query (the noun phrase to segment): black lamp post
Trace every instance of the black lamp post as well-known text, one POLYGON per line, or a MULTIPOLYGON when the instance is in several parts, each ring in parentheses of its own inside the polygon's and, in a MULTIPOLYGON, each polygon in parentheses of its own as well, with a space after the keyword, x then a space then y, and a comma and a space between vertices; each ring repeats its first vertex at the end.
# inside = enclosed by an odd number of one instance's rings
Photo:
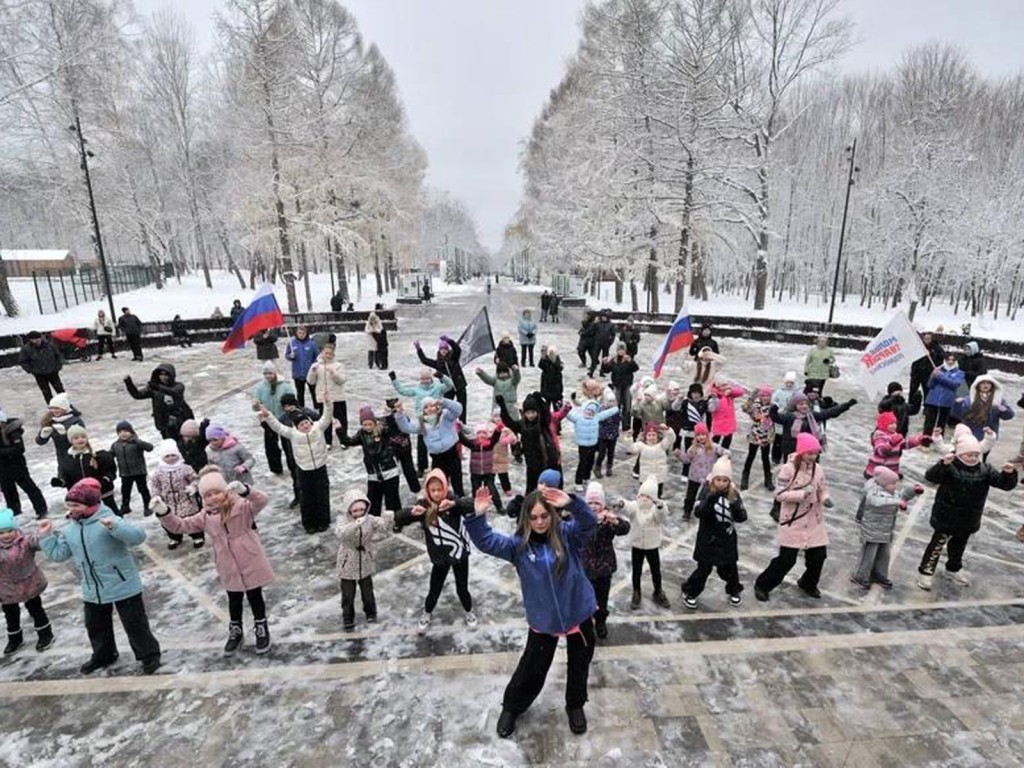
POLYGON ((828 320, 828 325, 832 325, 841 264, 851 189, 854 184, 854 174, 860 170, 855 164, 856 147, 857 142, 855 137, 851 146, 846 148, 849 159, 848 181, 846 191, 839 243, 828 320))
POLYGON ((93 238, 108 300, 111 322, 116 322, 117 315, 115 311, 109 273, 107 268, 96 207, 88 164, 88 157, 94 156, 91 151, 86 150, 86 141, 83 136, 77 105, 74 109, 74 124, 68 128, 76 134, 80 156, 80 165, 84 175, 93 227, 93 238))

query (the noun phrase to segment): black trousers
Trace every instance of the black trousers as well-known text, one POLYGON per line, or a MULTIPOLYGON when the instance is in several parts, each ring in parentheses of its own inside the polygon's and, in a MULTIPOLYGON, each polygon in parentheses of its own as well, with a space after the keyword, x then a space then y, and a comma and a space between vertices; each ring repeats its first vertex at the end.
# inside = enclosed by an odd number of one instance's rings
POLYGON ((632 573, 632 585, 634 590, 640 590, 644 559, 649 564, 655 593, 662 591, 662 577, 660 565, 660 549, 640 549, 633 547, 631 551, 632 573))
POLYGON ((401 503, 399 491, 399 479, 398 476, 381 481, 377 480, 370 480, 367 484, 367 495, 370 503, 368 513, 380 517, 383 503, 383 509, 398 511, 401 507, 401 503))
POLYGON ((751 471, 756 455, 760 449, 762 466, 766 483, 771 477, 770 447, 768 443, 760 446, 752 443, 748 445, 748 451, 743 470, 743 477, 748 477, 751 471))
POLYGON ((457 595, 464 610, 468 612, 472 610, 472 598, 468 586, 469 562, 467 557, 456 563, 450 563, 434 564, 431 571, 428 594, 425 601, 424 608, 427 613, 432 613, 436 605, 441 592, 446 582, 450 569, 454 574, 457 595))
POLYGON ((607 466, 610 470, 613 464, 615 450, 617 442, 617 437, 611 438, 600 438, 598 444, 595 459, 595 464, 599 467, 605 462, 607 466))
POLYGON ((387 345, 382 348, 380 346, 375 353, 374 358, 377 367, 381 370, 386 370, 389 366, 389 355, 388 357, 389 349, 387 345))
POLYGON ((523 344, 521 347, 521 358, 520 367, 525 367, 528 365, 533 368, 534 364, 534 344, 523 344), (527 358, 530 361, 527 363, 527 358))
POLYGON ((63 393, 65 390, 58 371, 50 374, 34 374, 34 377, 47 405, 53 397, 55 393, 63 393))
POLYGON ((327 468, 325 466, 309 471, 298 469, 300 493, 300 511, 303 528, 309 533, 327 530, 330 524, 330 489, 327 468))
MULTIPOLYGON (((503 708, 518 716, 528 709, 542 690, 558 644, 558 637, 529 630, 526 645, 515 671, 504 692, 503 708)), ((565 696, 566 707, 570 709, 582 708, 588 700, 587 689, 589 670, 596 642, 593 621, 589 618, 578 626, 580 631, 567 636, 567 676, 565 696)))
POLYGON ((265 454, 269 470, 275 474, 281 474, 286 466, 291 476, 293 491, 296 495, 299 493, 298 468, 295 462, 293 446, 289 440, 279 435, 264 423, 262 424, 265 454), (282 454, 284 458, 284 465, 282 465, 282 454))
POLYGON ((395 452, 395 456, 399 461, 407 484, 411 492, 415 494, 420 492, 421 488, 415 463, 413 459, 411 445, 409 448, 400 450, 395 452))
POLYGON ((772 464, 776 465, 780 464, 784 461, 785 457, 783 453, 783 445, 785 441, 785 436, 780 433, 776 433, 773 441, 771 445, 771 458, 772 464))
POLYGON ((962 558, 971 535, 971 534, 956 535, 940 533, 935 531, 923 554, 919 569, 919 573, 926 575, 933 575, 936 570, 940 556, 944 547, 947 549, 946 571, 957 572, 962 569, 962 558))
POLYGON ((740 582, 737 563, 714 564, 710 562, 698 562, 696 570, 692 573, 682 587, 683 593, 689 597, 696 598, 703 592, 707 580, 713 569, 717 569, 718 576, 725 582, 725 592, 731 596, 740 594, 743 590, 743 586, 740 582))
POLYGON ((718 444, 722 447, 727 449, 731 447, 733 435, 733 434, 722 436, 714 436, 712 440, 714 444, 718 444))
MULTIPOLYGON (((800 549, 785 547, 780 547, 779 553, 756 579, 755 584, 756 588, 769 592, 779 585, 796 563, 800 549)), ((805 571, 798 582, 802 587, 810 589, 816 588, 818 584, 824 563, 827 557, 827 546, 805 549, 805 571)))
POLYGON ((97 357, 102 357, 105 347, 108 348, 112 357, 116 357, 112 335, 97 335, 97 357))
POLYGON ((455 390, 453 397, 462 407, 462 412, 460 419, 463 424, 467 423, 468 415, 467 404, 468 406, 467 391, 465 387, 455 390))
MULTIPOLYGON (((170 540, 179 543, 184 542, 184 535, 180 533, 175 533, 165 529, 164 530, 170 540)), ((190 538, 194 541, 205 541, 205 534, 201 530, 200 532, 189 534, 190 538)))
POLYGON ((424 473, 428 467, 429 459, 429 454, 427 450, 425 442, 422 435, 417 435, 417 468, 419 473, 424 473))
MULTIPOLYGON (((330 428, 325 431, 325 439, 328 445, 332 445, 335 431, 339 437, 347 437, 348 433, 347 406, 347 401, 336 401, 332 403, 332 416, 340 423, 337 429, 330 428)), ((323 404, 318 404, 317 407, 320 413, 323 414, 323 404)))
POLYGON ((364 614, 369 619, 376 619, 377 611, 372 576, 367 576, 360 580, 346 579, 340 579, 342 613, 344 626, 349 629, 355 625, 355 597, 357 584, 360 592, 364 614))
POLYGON ((701 484, 692 480, 687 479, 687 485, 686 494, 684 500, 684 518, 689 519, 692 515, 693 509, 701 484))
POLYGON ((4 498, 6 506, 12 510, 16 516, 21 514, 21 503, 18 491, 19 487, 25 492, 37 516, 41 517, 47 514, 47 503, 41 491, 30 476, 27 466, 22 462, 14 467, 5 467, 0 476, 0 490, 4 498))
MULTIPOLYGON (((41 596, 37 596, 23 603, 33 620, 34 627, 37 631, 48 626, 49 620, 42 603, 41 596)), ((15 634, 21 631, 20 608, 19 603, 3 603, 2 608, 6 623, 7 634, 15 634)))
POLYGON ((306 402, 306 392, 308 387, 313 407, 321 413, 319 404, 316 398, 314 385, 309 385, 305 379, 296 378, 294 381, 298 403, 300 407, 305 408, 306 402))
POLYGON ((497 476, 503 491, 511 491, 512 487, 510 479, 508 472, 499 472, 497 476))
POLYGON ((471 474, 471 492, 474 494, 479 487, 486 486, 491 493, 492 501, 496 509, 499 514, 503 512, 503 504, 495 482, 495 476, 493 472, 486 474, 471 474))
POLYGON ((113 611, 115 607, 136 659, 143 662, 152 659, 159 659, 161 652, 160 645, 151 632, 142 595, 142 593, 111 603, 98 604, 84 601, 85 624, 92 649, 93 659, 106 663, 113 660, 118 651, 113 628, 113 611))
POLYGON ((575 484, 578 485, 584 484, 590 480, 594 465, 597 452, 597 445, 589 446, 583 446, 578 446, 579 458, 575 474, 575 484))
POLYGON ((823 390, 827 379, 805 379, 804 384, 804 391, 805 393, 813 389, 818 389, 819 395, 823 394, 823 390))
POLYGON ((609 614, 608 607, 608 602, 612 578, 610 574, 607 576, 591 576, 589 578, 594 590, 598 608, 594 615, 594 620, 598 626, 605 624, 609 614))
POLYGON ((936 427, 940 429, 944 430, 948 421, 950 411, 949 407, 930 406, 924 405, 924 421, 923 434, 930 436, 936 427))
POLYGON ((617 404, 619 405, 621 418, 621 424, 625 425, 630 424, 632 412, 632 390, 631 386, 618 386, 614 387, 614 391, 617 404))
POLYGON ((229 617, 232 622, 241 624, 243 616, 243 598, 247 599, 255 621, 266 620, 266 607, 261 587, 244 591, 228 591, 229 617))
POLYGON ((133 359, 139 361, 143 360, 143 356, 141 340, 141 334, 127 334, 126 338, 133 355, 133 359))
POLYGON ((121 504, 119 512, 121 516, 127 514, 131 511, 130 507, 132 488, 133 484, 138 489, 143 501, 144 509, 148 509, 150 501, 150 494, 147 483, 147 479, 145 475, 121 476, 121 504))
POLYGON ((458 453, 457 446, 453 446, 449 449, 441 453, 431 454, 431 468, 441 469, 448 478, 451 487, 456 498, 464 496, 462 465, 458 453))

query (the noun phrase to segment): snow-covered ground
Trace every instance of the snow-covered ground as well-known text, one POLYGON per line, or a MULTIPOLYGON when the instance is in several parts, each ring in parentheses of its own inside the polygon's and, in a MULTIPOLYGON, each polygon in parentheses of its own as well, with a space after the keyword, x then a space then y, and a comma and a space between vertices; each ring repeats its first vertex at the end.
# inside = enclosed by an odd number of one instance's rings
MULTIPOLYGON (((809 302, 768 300, 765 310, 754 313, 751 302, 740 296, 714 296, 708 302, 691 299, 687 307, 691 315, 699 316, 703 314, 732 317, 752 316, 824 322, 828 321, 829 297, 811 296, 809 302)), ((1000 309, 1000 316, 997 320, 989 313, 972 318, 962 305, 959 314, 954 314, 952 306, 936 300, 931 308, 919 307, 916 313, 914 323, 920 329, 940 330, 949 335, 959 335, 963 324, 970 322, 972 335, 984 338, 1024 341, 1024 319, 1015 321, 1003 315, 1004 304, 1000 309)), ((878 301, 870 309, 860 305, 860 297, 850 294, 845 303, 837 303, 833 320, 839 324, 863 325, 879 327, 897 310, 882 308, 878 301)), ((628 312, 631 308, 628 285, 624 289, 624 302, 614 302, 615 292, 613 282, 605 281, 600 286, 596 296, 587 294, 587 305, 595 309, 607 307, 628 312)), ((672 313, 674 309, 674 293, 663 292, 658 296, 662 313, 672 313)), ((637 295, 641 313, 646 307, 646 294, 642 291, 637 295)), ((905 301, 902 308, 907 311, 910 305, 905 301)))
MULTIPOLYGON (((1024 596, 1020 546, 1012 537, 1022 517, 1021 492, 992 491, 982 530, 970 541, 966 561, 974 583, 965 589, 940 576, 930 594, 914 587, 917 561, 929 535, 930 490, 899 520, 891 572, 896 588, 865 594, 848 582, 860 545, 854 517, 875 409, 863 402, 829 425, 829 447, 824 463, 836 506, 828 515, 831 540, 818 602, 809 600, 793 586, 799 566, 767 605, 753 601, 751 582, 776 552, 769 496, 757 471, 744 498, 751 519, 740 527, 740 574, 747 587, 743 606, 731 609, 714 575, 696 613, 683 611, 678 587, 691 570, 695 525, 681 521, 683 483, 674 460, 665 492, 670 514, 660 558, 672 610, 655 608, 645 568, 642 609, 629 610, 629 540, 616 539, 619 567, 613 581, 609 640, 598 645, 592 669, 587 736, 570 737, 563 713, 565 665, 560 651, 544 690, 509 742, 493 736, 503 691, 527 632, 515 573, 507 563, 473 552, 469 580, 481 625, 467 629, 449 580, 425 637, 415 632, 430 569, 420 531, 412 527, 384 542, 375 584, 381 623, 368 626, 357 609, 357 632, 342 633, 333 534, 307 536, 288 507, 290 483, 268 473, 248 393, 259 377, 251 349, 223 357, 216 344, 148 351, 144 365, 123 359, 67 365, 63 378, 99 445, 110 444, 117 419, 129 418, 145 440, 155 440, 148 402, 128 399, 120 382, 127 373, 144 380, 155 363, 174 362, 196 413, 226 423, 258 457, 253 480, 272 497, 258 524, 277 577, 266 591, 274 650, 266 657, 254 656, 248 608, 245 651, 225 659, 226 603, 208 550, 168 550, 157 520, 131 515, 150 535, 139 549, 148 613, 165 655, 159 675, 142 678, 116 620, 121 657, 114 667, 82 679, 77 670, 88 654, 78 585, 70 567, 39 559, 51 583, 43 598, 56 629, 57 645, 42 655, 28 648, 0 663, 0 698, 4 698, 0 765, 226 765, 561 765, 798 764, 799 759, 778 757, 826 722, 874 733, 866 718, 873 713, 916 735, 935 732, 931 686, 922 695, 896 685, 889 708, 876 706, 889 678, 867 673, 885 657, 893 679, 903 671, 969 655, 962 639, 944 655, 920 663, 916 652, 855 647, 838 652, 831 667, 818 650, 761 655, 757 642, 779 652, 782 640, 867 643, 871 632, 919 634, 929 653, 944 645, 929 632, 980 610, 979 626, 999 625, 1024 596), (803 704, 778 704, 772 692, 791 681, 806 681, 803 704), (817 726, 796 723, 802 711, 817 726)), ((496 332, 513 326, 519 311, 536 300, 503 282, 486 298, 483 285, 440 289, 434 305, 398 307, 399 331, 392 335, 391 361, 401 380, 412 380, 418 369, 411 342, 420 339, 429 355, 440 332, 458 335, 483 303, 490 306, 496 332)), ((0 370, 1 407, 29 424, 28 464, 51 504, 51 517, 61 526, 61 491, 44 486, 55 468, 52 447, 31 444, 43 403, 30 378, 17 369, 0 370)), ((733 376, 746 386, 779 381, 786 369, 799 368, 805 348, 723 338, 721 347, 733 376)), ((356 333, 338 352, 347 365, 350 426, 361 403, 380 405, 391 392, 386 372, 366 370, 362 336, 356 333)), ((563 349, 567 390, 583 374, 573 353, 579 311, 569 310, 560 325, 541 325, 537 340, 563 349)), ((332 499, 366 480, 359 450, 333 450, 329 460, 332 499)), ((636 495, 625 445, 620 443, 613 477, 604 481, 611 498, 636 495)), ((483 359, 468 364, 470 424, 490 411, 491 392, 472 372, 483 359)), ((1007 423, 991 459, 997 464, 1015 455, 1024 418, 1007 423)), ((937 456, 915 451, 903 461, 907 477, 916 481, 937 456)), ((862 394, 846 378, 828 383, 826 393, 842 400, 862 394)), ((565 471, 571 475, 578 460, 571 427, 563 429, 565 471)), ((731 454, 737 476, 746 453, 744 416, 731 454)), ((639 358, 645 370, 660 339, 644 336, 639 358)), ((663 379, 689 380, 679 357, 671 360, 663 379)), ((519 397, 539 386, 538 369, 526 368, 519 397)), ((837 353, 842 370, 853 370, 854 351, 837 353)), ((1015 402, 1023 381, 1011 376, 1005 383, 1015 402)), ((513 464, 512 485, 522 488, 523 468, 513 464)), ((510 521, 494 518, 494 526, 509 531, 510 521)), ((402 481, 403 502, 413 499, 402 481)), ((25 514, 23 529, 36 530, 25 514)))
MULTIPOLYGON (((237 279, 227 271, 215 270, 211 272, 212 288, 206 288, 202 273, 198 272, 183 276, 180 283, 172 278, 161 291, 152 286, 114 295, 114 305, 119 314, 121 306, 128 306, 144 321, 168 321, 177 313, 184 318, 206 318, 218 307, 226 316, 235 298, 247 305, 255 291, 240 288, 237 279)), ((106 299, 89 302, 55 313, 39 315, 31 278, 16 278, 8 280, 22 313, 18 318, 0 317, 0 335, 66 327, 90 327, 99 309, 109 312, 106 299)), ((369 310, 379 301, 390 307, 395 301, 395 291, 387 292, 381 297, 376 296, 376 281, 373 275, 363 275, 361 296, 357 294, 354 282, 350 283, 349 291, 357 310, 369 310)), ((330 311, 329 303, 332 293, 329 275, 324 273, 310 277, 310 289, 313 311, 330 311)), ((284 286, 278 282, 275 288, 275 295, 283 311, 287 311, 287 295, 284 286)), ((296 286, 300 311, 306 311, 305 284, 301 280, 296 286)), ((435 281, 435 285, 442 293, 449 288, 435 281)))

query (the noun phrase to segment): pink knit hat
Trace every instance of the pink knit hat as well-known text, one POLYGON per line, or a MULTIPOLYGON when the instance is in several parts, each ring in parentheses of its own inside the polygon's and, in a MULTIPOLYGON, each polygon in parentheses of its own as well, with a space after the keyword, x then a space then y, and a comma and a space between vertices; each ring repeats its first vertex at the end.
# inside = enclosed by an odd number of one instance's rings
POLYGON ((797 436, 795 455, 802 455, 812 453, 820 453, 822 449, 819 440, 813 435, 809 433, 802 433, 797 436))
POLYGON ((894 491, 899 481, 899 477, 897 473, 888 467, 881 466, 876 468, 873 476, 878 485, 890 492, 894 491))

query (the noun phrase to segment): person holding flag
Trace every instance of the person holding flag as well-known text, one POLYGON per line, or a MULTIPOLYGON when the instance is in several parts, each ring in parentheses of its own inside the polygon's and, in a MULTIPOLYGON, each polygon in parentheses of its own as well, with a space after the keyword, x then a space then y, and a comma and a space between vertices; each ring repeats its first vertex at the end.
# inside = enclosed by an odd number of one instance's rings
POLYGON ((257 291, 249 305, 238 315, 230 332, 222 347, 222 352, 226 353, 244 347, 246 341, 252 338, 260 332, 278 328, 285 324, 284 318, 273 292, 273 286, 269 283, 264 283, 257 291))
MULTIPOLYGON (((437 357, 432 359, 425 355, 418 340, 413 343, 419 359, 422 365, 431 368, 448 377, 454 385, 454 399, 462 405, 463 412, 462 419, 465 423, 467 416, 467 381, 461 364, 462 348, 459 342, 446 335, 441 335, 438 343, 437 357)), ((470 331, 469 327, 464 335, 470 331)))
POLYGON ((659 378, 666 360, 669 355, 689 348, 695 340, 687 309, 683 307, 680 311, 654 356, 653 370, 655 379, 659 378))

